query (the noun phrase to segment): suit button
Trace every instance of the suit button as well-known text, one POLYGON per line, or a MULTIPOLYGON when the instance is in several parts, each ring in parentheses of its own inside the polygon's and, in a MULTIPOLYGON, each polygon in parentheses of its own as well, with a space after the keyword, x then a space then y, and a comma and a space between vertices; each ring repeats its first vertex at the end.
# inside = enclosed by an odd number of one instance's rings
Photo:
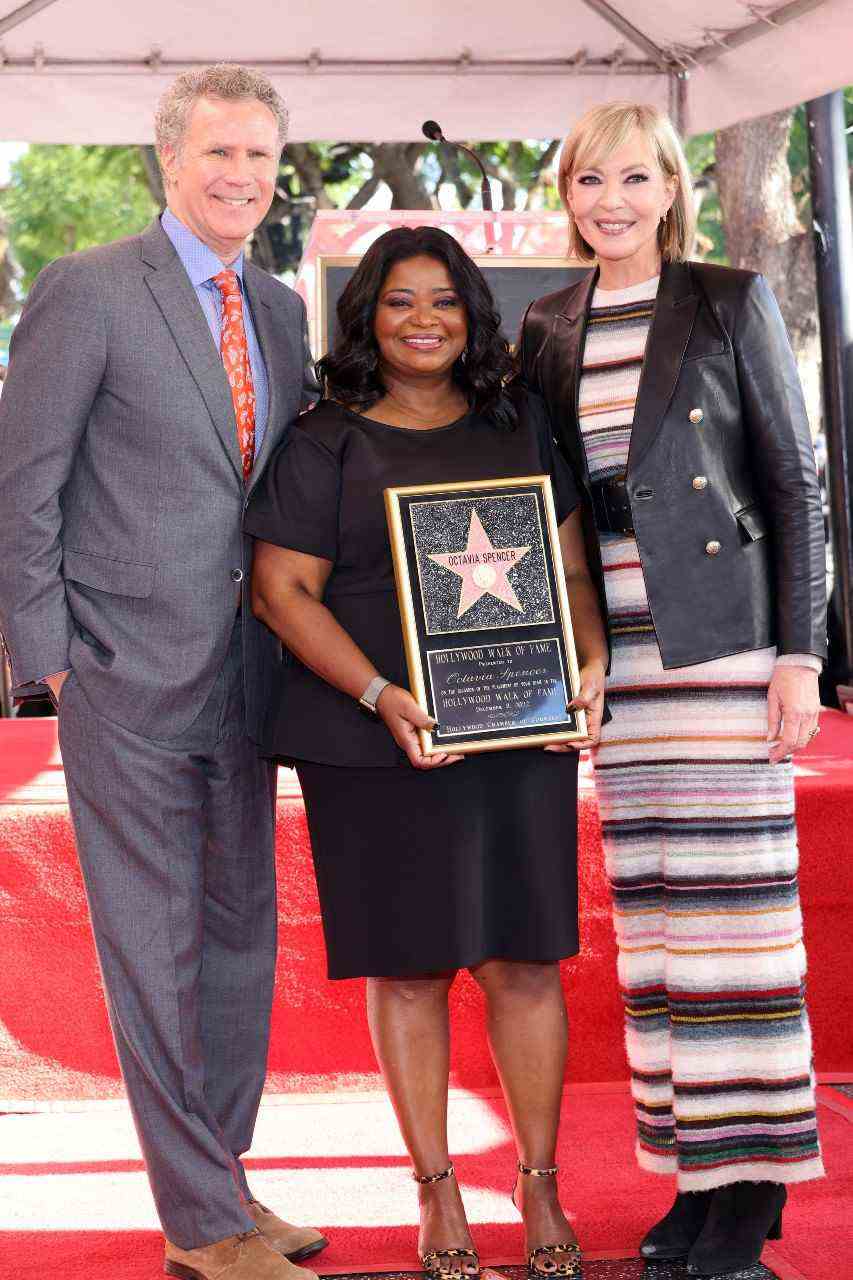
POLYGON ((240 583, 244 579, 244 574, 242 569, 235 568, 231 570, 230 575, 233 582, 240 583))
POLYGON ((696 407, 696 408, 691 409, 688 416, 691 423, 699 425, 704 419, 704 414, 701 408, 696 407))
POLYGON ((703 490, 707 487, 708 483, 707 477, 703 475, 696 475, 692 481, 692 487, 696 490, 703 490))
POLYGON ((716 556, 721 551, 721 543, 716 540, 708 541, 705 546, 705 551, 708 556, 716 556))

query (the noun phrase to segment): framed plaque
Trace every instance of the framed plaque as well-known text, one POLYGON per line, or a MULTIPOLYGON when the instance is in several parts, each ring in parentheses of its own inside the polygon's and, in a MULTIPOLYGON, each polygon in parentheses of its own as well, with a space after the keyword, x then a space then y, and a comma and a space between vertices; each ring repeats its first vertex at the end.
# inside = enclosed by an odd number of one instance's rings
POLYGON ((540 475, 498 480, 385 489, 385 498, 411 690, 418 703, 438 723, 431 731, 421 731, 421 746, 425 755, 448 751, 459 753, 543 745, 587 736, 585 713, 568 707, 580 684, 550 479, 540 475))

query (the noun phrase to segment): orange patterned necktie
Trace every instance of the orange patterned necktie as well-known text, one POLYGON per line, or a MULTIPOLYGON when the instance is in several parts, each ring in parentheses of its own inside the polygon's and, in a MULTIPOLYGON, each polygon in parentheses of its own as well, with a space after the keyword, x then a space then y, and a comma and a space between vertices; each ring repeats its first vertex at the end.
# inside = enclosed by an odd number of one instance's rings
POLYGON ((243 313, 242 295, 237 273, 232 270, 223 270, 212 278, 222 297, 223 308, 220 351, 231 390, 241 456, 244 483, 248 483, 253 468, 255 445, 255 397, 243 313))

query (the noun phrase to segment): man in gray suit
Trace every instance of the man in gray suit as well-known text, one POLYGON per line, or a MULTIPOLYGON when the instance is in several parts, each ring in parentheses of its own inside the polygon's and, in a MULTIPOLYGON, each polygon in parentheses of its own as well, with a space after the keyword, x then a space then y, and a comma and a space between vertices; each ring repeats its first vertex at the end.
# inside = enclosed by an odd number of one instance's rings
POLYGON ((0 415, 0 622, 18 688, 47 683, 56 701, 71 810, 118 1055, 166 1240, 166 1272, 192 1280, 311 1280, 313 1273, 292 1265, 326 1245, 319 1232, 286 1224, 252 1198, 239 1157, 249 1148, 265 1074, 275 952, 274 772, 252 746, 281 655, 278 643, 253 617, 246 598, 251 550, 240 529, 245 503, 276 443, 313 394, 302 300, 243 258, 243 245, 269 209, 287 121, 285 106, 267 79, 243 67, 220 65, 180 76, 160 103, 155 129, 169 208, 140 236, 58 260, 45 268, 34 285, 15 333, 0 415))

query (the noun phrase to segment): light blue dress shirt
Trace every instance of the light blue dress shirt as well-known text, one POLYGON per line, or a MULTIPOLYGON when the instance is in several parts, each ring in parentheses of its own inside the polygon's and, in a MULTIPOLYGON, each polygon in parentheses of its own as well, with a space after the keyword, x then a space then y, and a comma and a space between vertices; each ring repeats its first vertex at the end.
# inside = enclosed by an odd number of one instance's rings
MULTIPOLYGON (((218 350, 220 346, 223 307, 221 295, 212 278, 224 269, 222 263, 213 251, 183 224, 167 207, 161 218, 161 225, 174 247, 196 293, 218 350)), ((269 398, 268 374, 256 333, 250 308, 243 284, 243 252, 230 267, 238 276, 243 297, 243 312, 255 399, 255 457, 260 450, 267 425, 269 398)))

